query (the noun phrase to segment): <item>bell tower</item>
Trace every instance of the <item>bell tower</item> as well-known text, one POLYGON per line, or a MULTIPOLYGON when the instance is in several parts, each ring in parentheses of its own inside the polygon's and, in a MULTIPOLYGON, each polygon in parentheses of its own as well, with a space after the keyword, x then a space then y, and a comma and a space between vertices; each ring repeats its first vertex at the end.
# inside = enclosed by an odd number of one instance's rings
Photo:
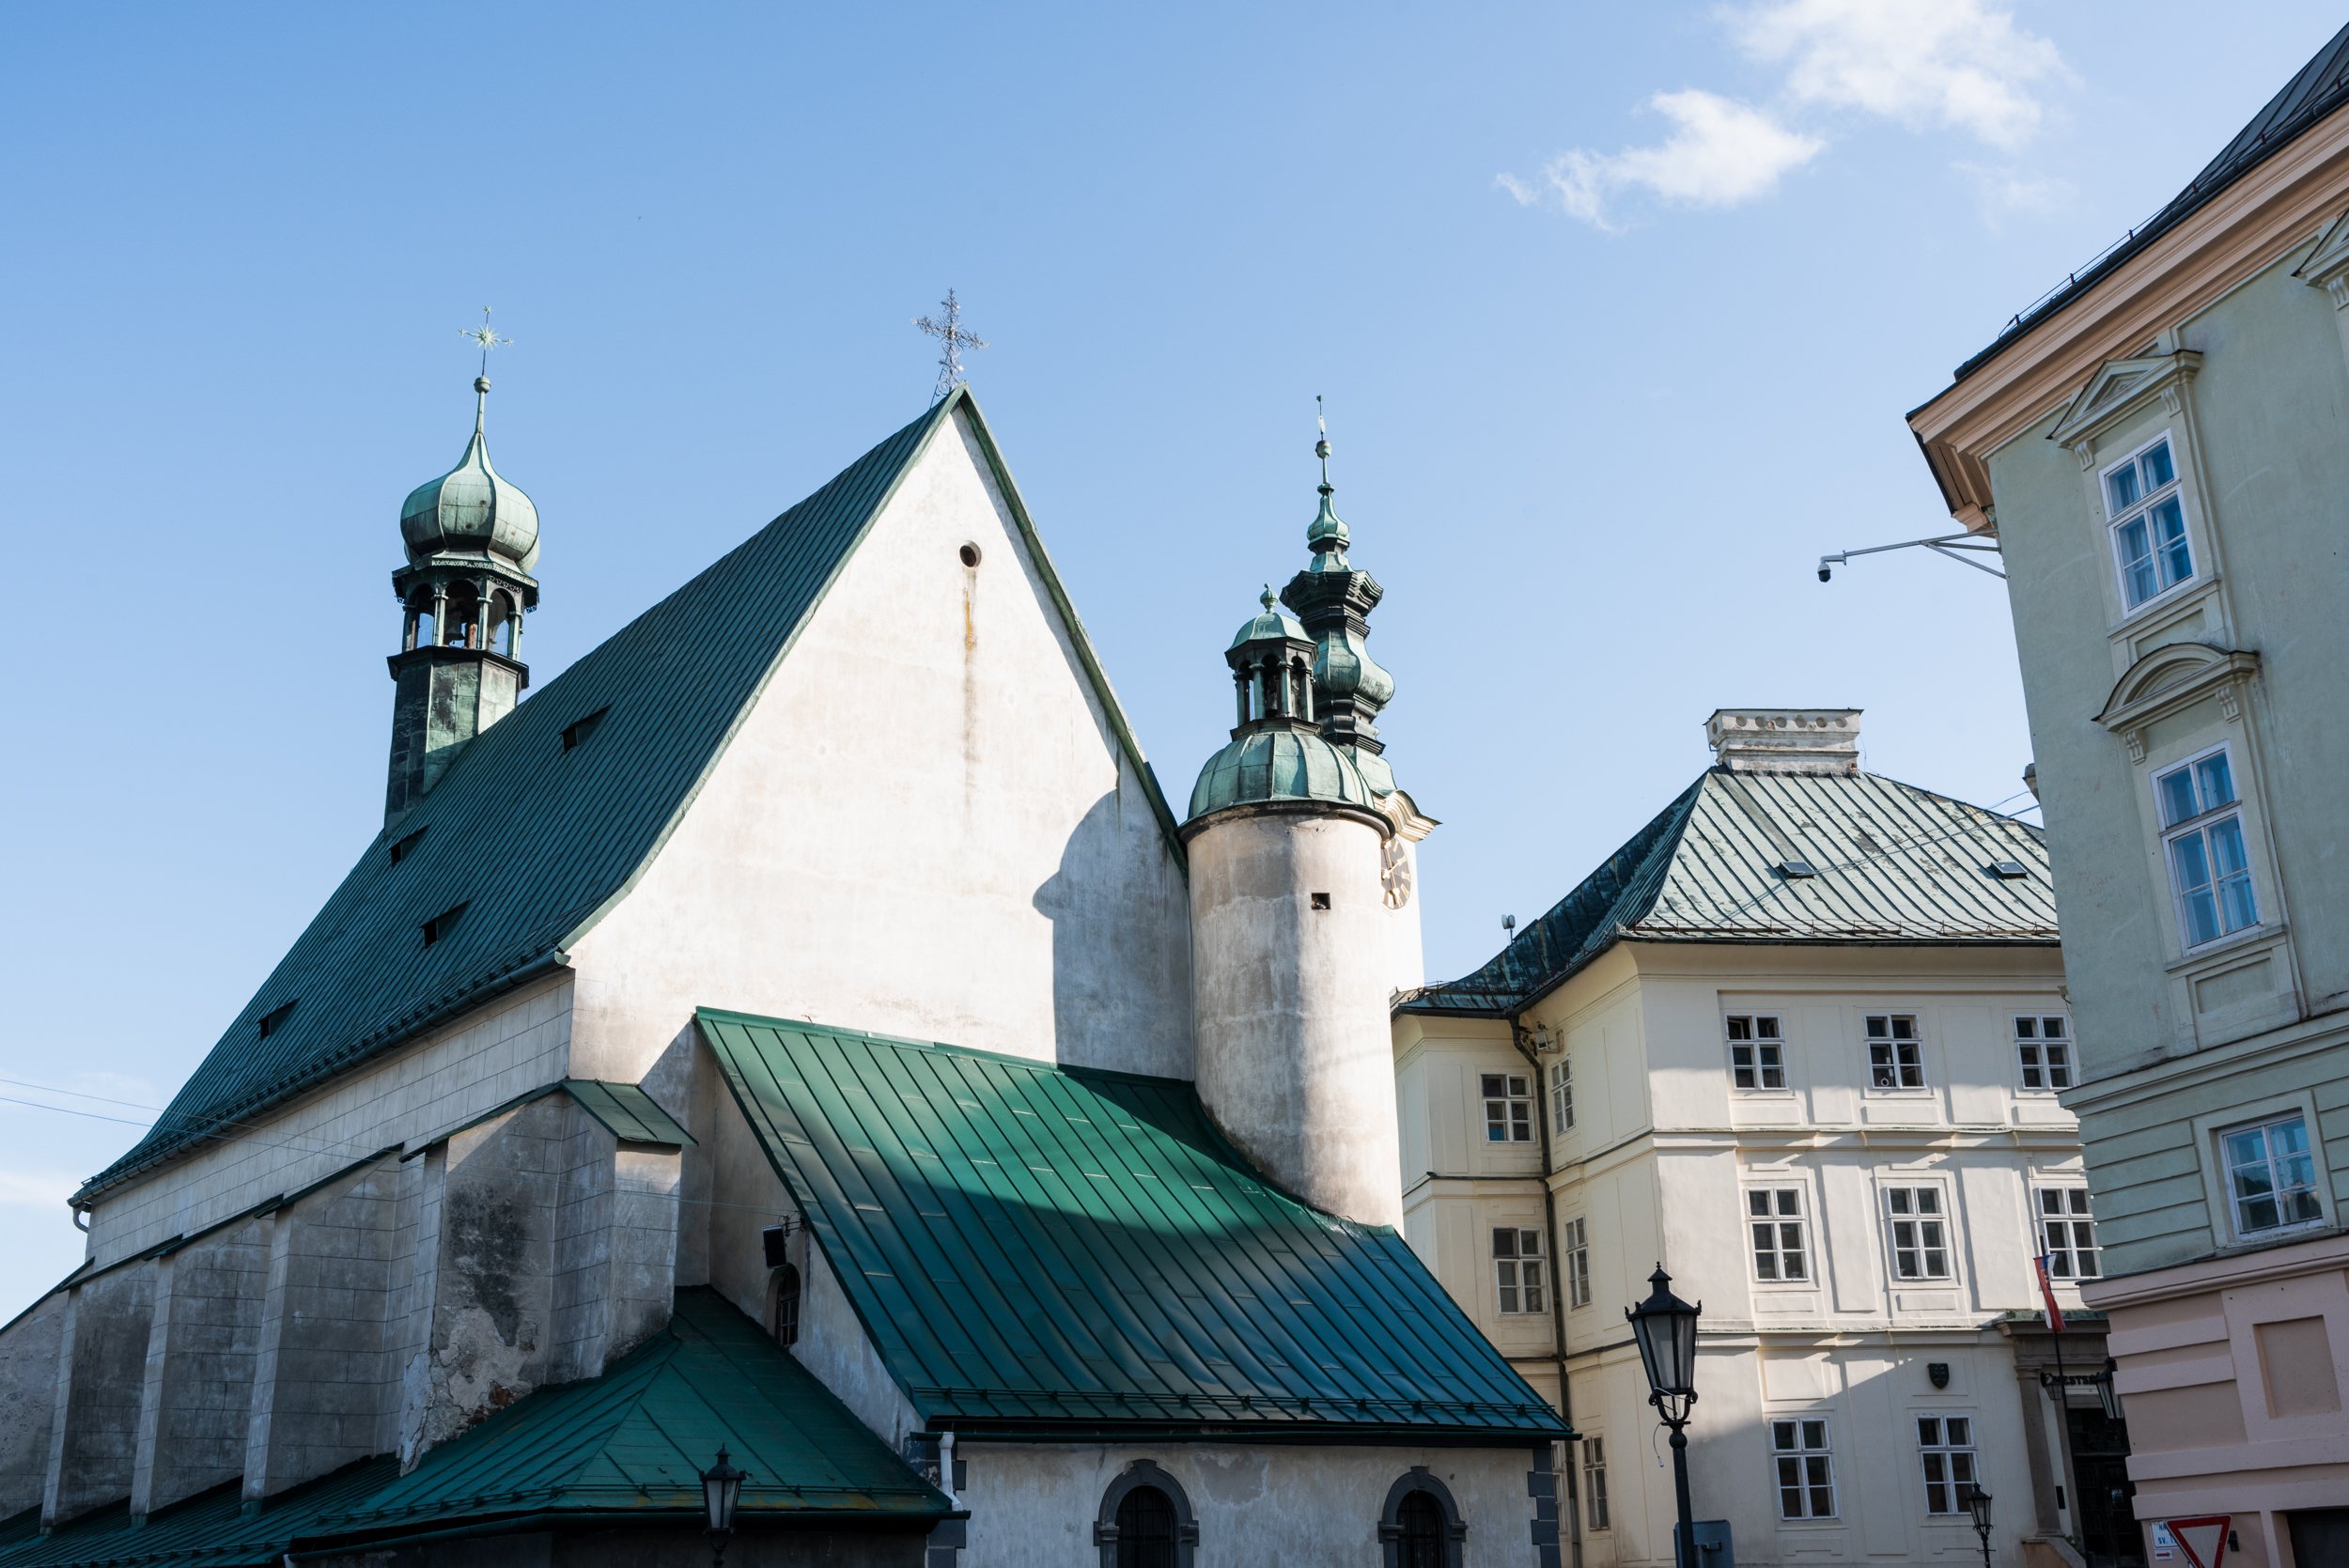
POLYGON ((538 518, 530 499, 491 467, 486 442, 486 405, 490 384, 485 374, 474 380, 477 402, 474 431, 457 467, 410 492, 399 520, 407 563, 391 579, 402 611, 400 649, 387 660, 396 690, 385 811, 387 829, 424 798, 474 737, 513 709, 529 678, 521 658, 522 619, 537 603, 538 518))

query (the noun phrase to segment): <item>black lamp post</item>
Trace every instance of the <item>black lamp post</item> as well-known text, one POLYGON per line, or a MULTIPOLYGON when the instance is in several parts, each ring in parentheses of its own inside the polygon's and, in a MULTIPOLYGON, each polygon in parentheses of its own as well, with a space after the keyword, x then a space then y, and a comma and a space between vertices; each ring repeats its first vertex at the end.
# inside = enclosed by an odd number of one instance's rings
POLYGON ((731 1466, 727 1450, 722 1445, 713 1467, 701 1473, 705 1495, 706 1531, 713 1543, 713 1568, 723 1568, 723 1554, 733 1529, 734 1517, 740 1492, 749 1474, 731 1466))
POLYGON ((1685 1432, 1695 1399, 1696 1329, 1702 1308, 1681 1300, 1670 1291, 1670 1277, 1659 1265, 1650 1278, 1652 1295, 1636 1308, 1626 1309, 1651 1388, 1651 1404, 1669 1429, 1672 1452, 1678 1521, 1675 1559, 1680 1568, 1696 1568, 1696 1554, 1685 1432))
POLYGON ((1971 1483, 1963 1498, 1980 1540, 1984 1568, 1992 1568, 1990 1539, 1992 1516, 1992 1497, 1977 1483, 1971 1483))

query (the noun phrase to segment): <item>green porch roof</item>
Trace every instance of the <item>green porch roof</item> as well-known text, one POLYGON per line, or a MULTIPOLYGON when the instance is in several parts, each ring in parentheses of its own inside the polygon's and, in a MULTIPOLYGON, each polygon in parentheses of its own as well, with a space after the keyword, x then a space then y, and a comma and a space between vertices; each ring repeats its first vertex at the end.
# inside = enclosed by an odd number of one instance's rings
POLYGON ((563 672, 466 748, 429 796, 380 834, 146 1135, 80 1190, 84 1200, 211 1138, 238 1136, 251 1119, 509 987, 561 966, 565 954, 659 850, 768 676, 906 473, 957 410, 967 411, 1053 603, 1066 618, 1081 663, 1179 862, 1175 825, 967 388, 962 386, 563 672), (563 731, 596 713, 603 717, 576 749, 565 749, 563 731), (462 914, 428 947, 422 925, 461 905, 462 914))
POLYGON ((789 1354, 712 1290, 679 1291, 669 1327, 594 1379, 539 1390, 429 1453, 404 1478, 392 1456, 374 1458, 288 1493, 245 1515, 233 1482, 132 1527, 122 1504, 75 1521, 49 1536, 0 1546, 0 1568, 84 1568, 135 1563, 254 1568, 326 1545, 389 1545, 404 1534, 460 1529, 484 1535, 526 1521, 638 1522, 699 1530, 703 1506, 699 1476, 723 1443, 749 1476, 740 1499, 740 1528, 800 1524, 922 1531, 954 1514, 951 1500, 921 1480, 789 1354))
POLYGON ((1771 773, 1717 768, 1708 771, 1491 960, 1467 977, 1410 993, 1397 1007, 1401 1012, 1495 1016, 1517 1012, 1554 989, 1620 940, 2053 946, 2059 939, 2050 863, 2042 831, 2028 823, 1877 775, 1771 773), (1791 861, 1807 864, 1815 875, 1791 877, 1781 868, 1791 861), (1999 875, 1998 863, 2008 862, 2021 875, 1999 875))
POLYGON ((1398 1234, 1318 1213, 1268 1184, 1214 1129, 1190 1084, 703 1009, 699 1019, 734 1094, 893 1375, 926 1423, 979 1436, 1232 1437, 1261 1440, 1521 1442, 1568 1436, 1566 1425, 1476 1330, 1398 1234))

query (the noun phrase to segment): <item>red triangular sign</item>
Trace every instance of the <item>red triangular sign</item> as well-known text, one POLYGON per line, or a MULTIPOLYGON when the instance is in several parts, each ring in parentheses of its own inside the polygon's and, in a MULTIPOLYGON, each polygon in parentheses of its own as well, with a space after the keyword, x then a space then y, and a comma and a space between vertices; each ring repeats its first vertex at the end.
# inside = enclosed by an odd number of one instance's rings
POLYGON ((2169 1531, 2192 1568, 2221 1568, 2226 1549, 2231 1514, 2166 1520, 2169 1531))

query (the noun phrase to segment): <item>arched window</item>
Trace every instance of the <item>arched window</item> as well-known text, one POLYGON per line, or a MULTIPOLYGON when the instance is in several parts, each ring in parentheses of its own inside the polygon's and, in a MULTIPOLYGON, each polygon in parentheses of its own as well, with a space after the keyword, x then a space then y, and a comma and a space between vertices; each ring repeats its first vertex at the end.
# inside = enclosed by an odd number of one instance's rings
POLYGON ((1424 1467, 1414 1467, 1391 1487, 1378 1528, 1385 1568, 1460 1568, 1466 1529, 1449 1490, 1424 1467))
POLYGON ((774 1338, 782 1345, 787 1347, 796 1343, 800 1331, 801 1287, 801 1276, 796 1266, 786 1265, 774 1271, 771 1287, 772 1304, 770 1317, 774 1338))
POLYGON ((1186 1494, 1174 1479, 1150 1460, 1141 1460, 1130 1465, 1105 1490, 1095 1531, 1101 1568, 1190 1568, 1199 1531, 1186 1494))

